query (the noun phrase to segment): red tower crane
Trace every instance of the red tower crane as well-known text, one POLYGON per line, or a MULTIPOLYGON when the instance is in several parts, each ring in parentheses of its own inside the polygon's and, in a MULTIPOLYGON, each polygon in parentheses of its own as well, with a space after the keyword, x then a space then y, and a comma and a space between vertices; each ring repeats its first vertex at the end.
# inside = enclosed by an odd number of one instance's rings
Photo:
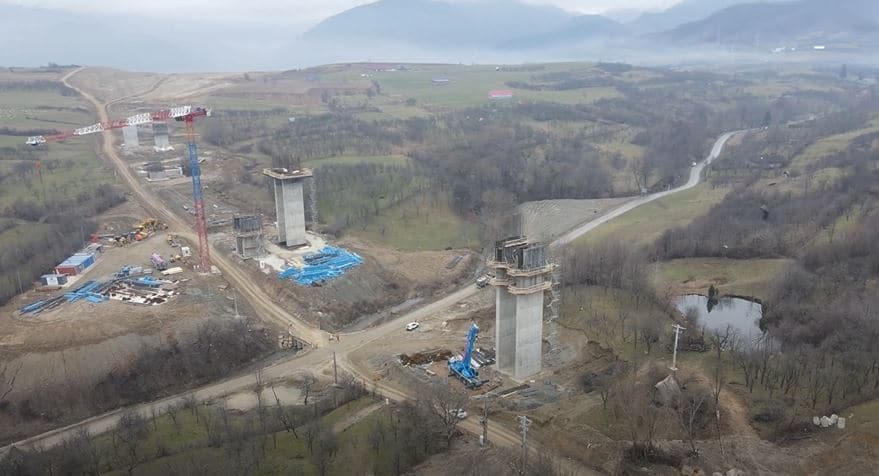
POLYGON ((196 223, 196 230, 199 242, 199 267, 201 272, 210 272, 211 268, 210 252, 207 237, 207 230, 199 161, 197 155, 196 135, 194 125, 195 118, 210 116, 212 111, 208 108, 185 106, 181 106, 158 111, 138 114, 127 118, 103 122, 84 127, 47 136, 36 136, 28 137, 27 144, 35 146, 49 142, 61 141, 76 136, 92 134, 115 129, 171 119, 185 123, 187 136, 190 169, 192 179, 193 195, 196 223))

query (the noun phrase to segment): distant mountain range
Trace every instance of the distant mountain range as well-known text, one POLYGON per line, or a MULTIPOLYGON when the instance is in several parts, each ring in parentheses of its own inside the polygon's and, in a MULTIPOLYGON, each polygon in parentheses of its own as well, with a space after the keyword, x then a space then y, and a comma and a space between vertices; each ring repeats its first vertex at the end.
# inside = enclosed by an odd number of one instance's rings
POLYGON ((328 63, 368 60, 410 62, 518 62, 595 59, 649 62, 673 62, 681 54, 721 45, 763 53, 774 47, 819 44, 854 46, 879 46, 879 0, 767 0, 749 3, 745 0, 684 0, 663 11, 636 15, 629 10, 612 13, 617 20, 598 15, 578 15, 556 8, 526 4, 516 0, 381 0, 336 14, 301 34, 281 26, 255 25, 240 21, 221 23, 182 18, 154 19, 104 14, 89 14, 0 4, 0 65, 33 66, 47 63, 104 65, 132 70, 171 72, 283 69, 328 63))
POLYGON ((797 2, 764 4, 756 3, 735 5, 721 10, 699 21, 684 24, 660 35, 664 38, 679 44, 701 44, 714 42, 728 44, 765 45, 816 43, 824 44, 830 42, 842 44, 876 43, 879 38, 879 0, 802 0, 797 2))
POLYGON ((428 48, 484 48, 533 50, 595 41, 630 42, 660 46, 665 42, 678 46, 720 42, 756 46, 770 43, 806 39, 813 41, 853 41, 865 35, 870 38, 877 30, 879 0, 803 0, 795 1, 767 0, 749 3, 745 0, 685 0, 661 12, 642 14, 632 21, 621 23, 600 15, 574 15, 557 9, 495 0, 476 2, 448 3, 436 0, 382 0, 343 12, 322 22, 306 33, 305 38, 327 41, 397 41, 428 48))
POLYGON ((341 41, 349 40, 392 41, 403 41, 413 45, 441 48, 458 47, 495 47, 521 38, 526 33, 537 36, 549 34, 564 29, 574 16, 558 8, 528 5, 515 2, 492 0, 473 2, 449 3, 431 0, 382 0, 374 3, 356 7, 324 20, 304 34, 306 39, 341 41))
POLYGON ((645 12, 630 23, 631 30, 641 33, 655 33, 670 30, 687 23, 694 22, 704 19, 715 13, 732 6, 745 3, 777 3, 786 0, 765 0, 761 1, 749 0, 684 0, 662 11, 656 12, 645 12))

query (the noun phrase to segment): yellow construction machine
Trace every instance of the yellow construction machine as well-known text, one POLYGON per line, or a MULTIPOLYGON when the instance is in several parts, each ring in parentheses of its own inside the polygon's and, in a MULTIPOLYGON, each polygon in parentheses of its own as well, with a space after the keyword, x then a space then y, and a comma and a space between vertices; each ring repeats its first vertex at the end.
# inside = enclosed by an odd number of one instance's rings
POLYGON ((167 229, 167 225, 160 222, 153 218, 144 218, 140 224, 134 226, 135 238, 136 241, 140 241, 149 237, 154 231, 167 229))

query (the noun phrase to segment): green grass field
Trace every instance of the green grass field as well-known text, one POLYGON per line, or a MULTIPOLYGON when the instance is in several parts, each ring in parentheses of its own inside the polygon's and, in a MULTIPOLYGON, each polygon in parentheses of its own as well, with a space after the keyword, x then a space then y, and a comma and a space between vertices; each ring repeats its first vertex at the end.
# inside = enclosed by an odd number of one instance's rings
MULTIPOLYGON (((514 89, 514 100, 543 100, 570 104, 577 103, 590 103, 605 97, 614 97, 620 94, 614 88, 600 87, 575 89, 566 91, 535 91, 511 88, 505 84, 509 81, 530 81, 533 75, 554 72, 581 72, 591 68, 590 64, 562 64, 535 65, 535 70, 520 69, 496 71, 493 65, 416 65, 407 70, 364 72, 368 68, 356 65, 337 71, 323 74, 321 82, 334 83, 356 83, 364 79, 360 74, 370 74, 367 79, 377 81, 381 86, 381 94, 396 100, 410 98, 417 99, 417 106, 429 109, 435 107, 456 108, 490 104, 489 91, 499 89, 514 89), (450 81, 445 84, 433 84, 433 78, 446 78, 450 81)), ((376 102, 388 116, 400 117, 399 110, 385 110, 378 98, 376 102)), ((416 115, 414 110, 403 110, 403 115, 416 115)))
POLYGON ((25 144, 26 138, 22 136, 0 135, 0 147, 17 147, 25 144))
MULTIPOLYGON (((0 209, 20 198, 29 198, 42 202, 44 189, 47 200, 62 200, 72 198, 101 184, 113 181, 112 173, 96 158, 94 137, 82 137, 29 149, 29 153, 44 162, 57 161, 58 167, 54 170, 42 169, 42 183, 35 169, 23 176, 16 174, 8 175, 0 187, 0 209)), ((0 91, 0 126, 22 129, 35 128, 64 130, 94 123, 95 119, 86 102, 77 96, 64 96, 54 89, 32 91, 0 91)), ((25 136, 0 136, 0 147, 24 147, 25 136)), ((12 173, 14 160, 3 165, 3 173, 12 173)))
POLYGON ((0 188, 0 209, 20 198, 31 198, 38 201, 42 201, 44 188, 48 201, 74 198, 81 192, 91 190, 97 186, 114 180, 113 173, 96 158, 91 140, 87 139, 78 139, 86 143, 69 142, 61 145, 50 145, 41 156, 41 160, 56 159, 60 161, 61 167, 52 171, 42 168, 42 183, 35 169, 23 178, 14 175, 3 182, 0 188))
POLYGON ((713 189, 706 183, 693 188, 641 206, 603 225, 575 242, 575 246, 589 246, 611 238, 623 240, 629 244, 644 245, 654 242, 666 230, 674 227, 687 225, 696 218, 708 212, 711 207, 721 201, 729 190, 724 188, 713 189))
POLYGON ((447 248, 468 248, 478 245, 478 226, 467 222, 452 211, 446 198, 442 196, 433 197, 429 194, 413 197, 382 212, 363 229, 356 227, 350 230, 352 234, 374 242, 381 243, 403 250, 441 250, 447 248))
POLYGON ((879 132, 879 116, 869 122, 865 127, 850 132, 829 136, 815 142, 808 147, 793 159, 789 167, 791 170, 802 170, 808 163, 840 152, 846 149, 853 140, 859 137, 867 134, 879 132))
POLYGON ((765 299, 773 281, 793 261, 785 259, 765 259, 735 260, 719 258, 692 258, 673 260, 659 263, 653 266, 655 287, 660 291, 670 288, 681 292, 706 294, 709 286, 714 285, 723 294, 747 296, 765 299))

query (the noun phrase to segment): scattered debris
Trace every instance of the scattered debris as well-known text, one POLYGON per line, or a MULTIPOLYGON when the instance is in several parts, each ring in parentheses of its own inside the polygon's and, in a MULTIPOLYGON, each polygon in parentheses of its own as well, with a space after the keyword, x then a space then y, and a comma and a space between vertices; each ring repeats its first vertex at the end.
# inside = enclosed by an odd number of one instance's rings
POLYGON ((400 354, 400 362, 405 366, 430 364, 434 362, 446 361, 452 356, 452 352, 446 349, 437 349, 435 350, 425 351, 410 355, 404 354, 400 354))

